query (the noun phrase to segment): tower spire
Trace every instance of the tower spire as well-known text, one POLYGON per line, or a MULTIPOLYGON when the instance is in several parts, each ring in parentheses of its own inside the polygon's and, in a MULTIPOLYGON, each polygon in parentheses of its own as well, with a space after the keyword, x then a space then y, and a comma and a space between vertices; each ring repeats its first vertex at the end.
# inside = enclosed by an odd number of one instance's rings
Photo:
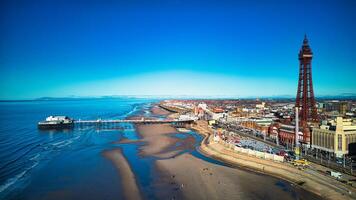
POLYGON ((308 39, 306 33, 304 36, 303 42, 303 46, 309 46, 309 44, 308 39))
POLYGON ((311 63, 313 54, 308 42, 307 36, 305 34, 302 47, 299 53, 299 60, 300 64, 299 69, 299 78, 297 94, 295 107, 299 108, 299 112, 300 120, 299 120, 301 127, 305 130, 303 134, 303 139, 305 143, 310 143, 310 134, 308 130, 308 123, 318 122, 317 110, 316 109, 315 100, 312 81, 312 68, 311 63))

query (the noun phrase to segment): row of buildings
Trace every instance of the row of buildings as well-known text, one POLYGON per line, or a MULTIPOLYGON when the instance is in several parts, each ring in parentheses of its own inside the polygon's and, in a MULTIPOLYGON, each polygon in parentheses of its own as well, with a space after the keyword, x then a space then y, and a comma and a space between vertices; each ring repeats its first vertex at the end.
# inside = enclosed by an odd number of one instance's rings
POLYGON ((354 108, 356 108, 356 102, 349 101, 350 106, 345 114, 340 114, 337 116, 329 116, 325 119, 321 120, 319 124, 313 126, 307 127, 310 132, 310 136, 309 140, 305 140, 302 126, 298 126, 300 130, 296 131, 295 119, 293 108, 290 106, 291 102, 287 103, 270 102, 266 103, 264 109, 259 107, 260 103, 256 101, 255 108, 252 108, 250 104, 245 105, 243 101, 239 101, 234 111, 225 110, 221 104, 217 110, 214 104, 198 103, 193 107, 194 115, 201 119, 209 120, 211 124, 219 122, 227 124, 231 123, 238 124, 243 127, 258 131, 267 137, 273 140, 289 149, 295 148, 296 135, 301 146, 310 149, 314 149, 332 154, 336 157, 340 157, 349 154, 349 149, 352 144, 356 144, 356 112, 354 108), (347 112, 350 115, 345 115, 347 112))
POLYGON ((290 149, 294 149, 298 152, 299 148, 308 149, 312 149, 332 155, 336 157, 341 157, 347 154, 352 154, 356 149, 356 110, 355 101, 337 100, 320 100, 316 102, 314 95, 311 64, 313 53, 309 45, 306 35, 298 55, 299 63, 299 78, 296 99, 273 100, 261 101, 259 99, 253 100, 182 100, 169 102, 179 107, 191 110, 191 115, 198 118, 208 120, 212 124, 217 121, 226 124, 233 123, 243 127, 255 130, 262 134, 269 139, 275 140, 278 145, 283 145, 290 149))

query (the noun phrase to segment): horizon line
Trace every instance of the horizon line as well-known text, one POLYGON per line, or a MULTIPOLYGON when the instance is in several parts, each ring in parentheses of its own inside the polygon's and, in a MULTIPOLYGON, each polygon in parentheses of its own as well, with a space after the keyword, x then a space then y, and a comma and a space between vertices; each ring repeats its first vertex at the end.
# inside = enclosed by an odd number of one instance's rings
MULTIPOLYGON (((124 98, 122 97, 131 98, 142 98, 173 99, 293 99, 297 98, 293 95, 275 95, 265 96, 251 95, 247 96, 241 95, 243 96, 235 95, 111 95, 89 96, 81 96, 72 95, 68 96, 56 97, 47 96, 34 98, 12 99, 0 99, 0 102, 21 101, 39 101, 62 100, 71 100, 90 99, 94 99, 117 98, 124 98)), ((347 94, 329 95, 318 95, 314 97, 316 98, 347 98, 356 99, 356 93, 345 93, 347 94)))

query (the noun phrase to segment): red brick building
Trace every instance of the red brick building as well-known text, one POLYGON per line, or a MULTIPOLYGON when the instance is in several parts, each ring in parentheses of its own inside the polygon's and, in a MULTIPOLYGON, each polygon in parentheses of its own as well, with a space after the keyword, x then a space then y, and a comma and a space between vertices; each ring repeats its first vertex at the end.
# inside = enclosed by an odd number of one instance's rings
MULTIPOLYGON (((280 123, 273 123, 275 124, 271 124, 268 130, 268 133, 270 137, 274 137, 274 138, 278 136, 279 143, 284 145, 288 147, 294 147, 295 143, 295 126, 291 125, 288 125, 280 123)), ((298 138, 301 143, 305 142, 307 138, 305 138, 304 139, 303 134, 300 130, 299 133, 298 138)))

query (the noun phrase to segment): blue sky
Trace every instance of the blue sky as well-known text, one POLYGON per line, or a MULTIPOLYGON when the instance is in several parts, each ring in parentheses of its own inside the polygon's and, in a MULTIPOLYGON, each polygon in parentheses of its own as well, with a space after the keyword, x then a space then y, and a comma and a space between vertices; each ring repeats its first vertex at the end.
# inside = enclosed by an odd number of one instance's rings
POLYGON ((356 60, 356 29, 354 23, 356 16, 356 1, 285 1, 279 0, 265 1, 261 0, 251 1, 117 1, 76 0, 72 1, 1 1, 0 12, 0 99, 28 99, 46 96, 59 97, 74 95, 79 96, 124 95, 200 95, 256 96, 295 95, 297 86, 298 68, 297 56, 305 33, 307 34, 314 54, 313 63, 313 81, 316 95, 335 95, 345 93, 356 93, 356 60))

